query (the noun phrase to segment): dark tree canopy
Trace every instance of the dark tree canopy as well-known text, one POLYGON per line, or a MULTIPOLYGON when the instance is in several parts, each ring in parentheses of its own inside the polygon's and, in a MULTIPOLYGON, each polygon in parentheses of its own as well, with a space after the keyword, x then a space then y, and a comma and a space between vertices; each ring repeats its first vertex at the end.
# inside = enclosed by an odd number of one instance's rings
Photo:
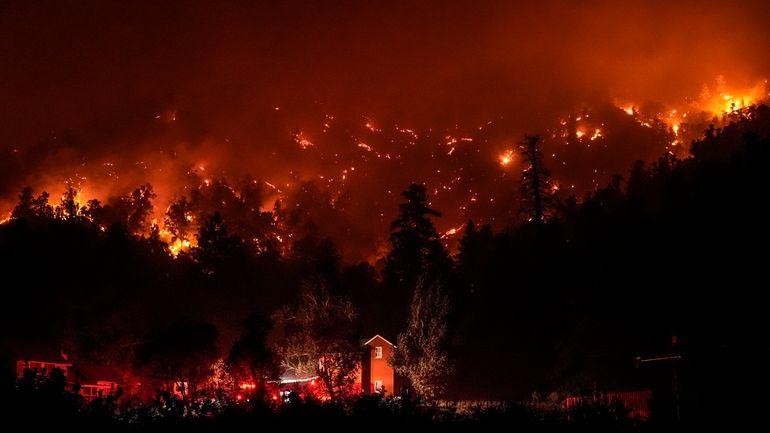
POLYGON ((245 256, 246 252, 241 238, 236 235, 230 234, 220 214, 216 211, 201 227, 197 238, 198 242, 192 253, 196 261, 204 268, 204 272, 209 273, 213 273, 231 264, 241 263, 245 256))
POLYGON ((211 367, 216 360, 218 355, 217 343, 218 337, 218 331, 212 324, 203 321, 183 320, 149 333, 137 350, 136 362, 138 367, 148 372, 150 376, 166 384, 172 382, 181 390, 186 400, 193 398, 198 387, 211 372, 211 367))
POLYGON ((37 216, 34 208, 35 202, 35 198, 31 187, 28 186, 24 187, 19 195, 19 200, 12 212, 11 218, 15 219, 19 219, 23 218, 28 219, 37 216))
POLYGON ((522 173, 520 189, 521 197, 521 205, 519 213, 529 222, 540 224, 552 217, 557 205, 553 182, 548 171, 543 162, 540 147, 540 136, 526 136, 524 142, 520 143, 520 153, 525 157, 527 165, 522 173))
POLYGON ((254 384, 259 392, 264 392, 266 383, 280 379, 280 362, 276 355, 268 346, 268 337, 272 328, 271 322, 259 314, 250 314, 242 323, 242 333, 233 345, 229 354, 228 361, 232 366, 234 377, 242 382, 254 384))
MULTIPOLYGON (((399 205, 399 215, 391 224, 390 242, 391 250, 386 259, 382 273, 384 285, 387 291, 383 296, 387 298, 386 303, 395 306, 389 320, 400 327, 408 314, 408 305, 420 278, 431 280, 446 278, 452 267, 452 262, 432 222, 430 217, 440 217, 441 213, 428 206, 426 189, 424 185, 412 184, 402 194, 407 201, 399 205)), ((389 325, 382 324, 389 329, 389 325)))
POLYGON ((399 216, 391 224, 390 240, 392 248, 387 257, 383 275, 386 286, 404 288, 413 290, 421 274, 435 276, 446 272, 450 264, 450 260, 430 217, 440 217, 441 213, 428 207, 426 189, 424 185, 412 184, 401 194, 408 200, 399 205, 399 216))

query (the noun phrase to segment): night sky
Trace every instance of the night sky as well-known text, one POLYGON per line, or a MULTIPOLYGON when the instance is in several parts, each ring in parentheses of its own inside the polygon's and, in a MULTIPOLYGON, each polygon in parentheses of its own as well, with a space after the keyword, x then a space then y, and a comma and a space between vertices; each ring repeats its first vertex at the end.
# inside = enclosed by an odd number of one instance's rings
MULTIPOLYGON (((310 179, 322 187, 344 218, 319 222, 321 233, 335 237, 347 259, 374 258, 382 250, 403 189, 412 181, 425 182, 435 207, 445 213, 436 226, 446 234, 469 219, 503 225, 516 219, 519 160, 500 161, 528 133, 546 137, 546 159, 562 192, 578 194, 606 185, 612 172, 626 173, 634 159, 652 159, 667 151, 686 156, 688 139, 662 136, 643 124, 649 117, 667 118, 675 108, 706 119, 722 113, 710 101, 737 94, 751 103, 766 98, 770 59, 765 54, 770 35, 768 2, 567 2, 397 2, 191 2, 3 1, 0 12, 0 211, 9 212, 22 186, 49 191, 56 200, 68 181, 86 198, 119 195, 147 181, 157 190, 156 211, 159 221, 169 201, 212 178, 238 179, 248 174, 274 185, 263 206, 269 210, 277 198, 288 206, 303 206, 297 185, 310 179)), ((690 139, 702 131, 692 127, 690 139)), ((668 121, 668 128, 686 120, 668 121)))

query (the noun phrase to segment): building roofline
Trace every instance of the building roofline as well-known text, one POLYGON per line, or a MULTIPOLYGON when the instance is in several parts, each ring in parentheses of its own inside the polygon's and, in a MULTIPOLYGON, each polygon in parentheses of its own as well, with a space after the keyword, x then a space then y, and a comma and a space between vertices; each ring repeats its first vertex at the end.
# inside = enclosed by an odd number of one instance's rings
POLYGON ((363 344, 365 346, 372 342, 372 341, 378 337, 385 341, 387 343, 395 348, 397 346, 383 337, 379 334, 377 334, 371 338, 363 344))

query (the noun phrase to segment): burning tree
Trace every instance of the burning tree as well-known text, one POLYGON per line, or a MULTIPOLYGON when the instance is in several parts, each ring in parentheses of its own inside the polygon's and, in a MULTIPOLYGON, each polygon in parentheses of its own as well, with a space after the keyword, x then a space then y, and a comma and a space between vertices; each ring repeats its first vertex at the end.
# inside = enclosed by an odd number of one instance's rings
POLYGON ((355 307, 349 299, 332 294, 324 282, 317 279, 306 284, 300 304, 293 308, 286 307, 277 312, 274 316, 276 335, 276 351, 280 354, 282 365, 285 371, 293 373, 300 379, 315 375, 319 378, 324 387, 324 391, 332 401, 339 401, 352 393, 356 380, 362 353, 356 328, 357 314, 355 307))
POLYGON ((147 218, 153 211, 153 207, 152 200, 156 198, 156 195, 151 184, 147 183, 141 185, 128 194, 120 198, 118 205, 118 210, 119 220, 125 224, 128 231, 133 234, 138 234, 146 232, 147 226, 147 218))
POLYGON ((445 390, 448 379, 455 370, 447 352, 448 336, 448 320, 450 312, 450 301, 443 284, 435 280, 429 283, 423 275, 417 285, 411 305, 411 313, 406 330, 399 335, 397 348, 391 361, 397 372, 408 378, 418 395, 430 399, 440 396, 445 390))
POLYGON ((538 224, 545 222, 553 213, 557 204, 554 192, 554 186, 549 172, 543 163, 539 145, 541 137, 535 136, 525 136, 525 141, 520 144, 520 153, 526 158, 528 165, 522 173, 520 189, 521 197, 521 207, 519 212, 528 221, 538 224))
POLYGON ((56 209, 55 215, 58 219, 70 221, 78 217, 79 207, 77 200, 78 191, 70 185, 68 185, 60 201, 60 205, 56 209))
POLYGON ((185 241, 189 244, 191 233, 193 229, 193 208, 192 203, 184 196, 182 196, 169 205, 164 218, 164 227, 171 235, 171 243, 175 242, 179 240, 184 243, 185 241))

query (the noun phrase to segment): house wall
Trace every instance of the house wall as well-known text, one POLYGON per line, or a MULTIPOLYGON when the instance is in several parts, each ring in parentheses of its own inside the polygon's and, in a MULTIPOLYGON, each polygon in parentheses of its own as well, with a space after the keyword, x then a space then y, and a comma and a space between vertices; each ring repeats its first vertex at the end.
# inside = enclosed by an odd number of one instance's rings
POLYGON ((396 387, 394 369, 388 365, 388 359, 393 355, 393 347, 383 339, 377 337, 368 344, 369 366, 368 378, 365 373, 362 377, 368 381, 368 386, 365 383, 364 390, 370 393, 375 392, 375 381, 382 381, 382 385, 386 393, 391 395, 397 392, 396 387), (382 348, 382 357, 377 359, 375 351, 378 346, 382 348))
POLYGON ((49 361, 25 360, 18 360, 16 366, 16 374, 18 378, 23 378, 25 369, 29 369, 39 374, 47 376, 51 374, 56 369, 60 369, 66 378, 70 380, 70 371, 72 364, 49 361))

